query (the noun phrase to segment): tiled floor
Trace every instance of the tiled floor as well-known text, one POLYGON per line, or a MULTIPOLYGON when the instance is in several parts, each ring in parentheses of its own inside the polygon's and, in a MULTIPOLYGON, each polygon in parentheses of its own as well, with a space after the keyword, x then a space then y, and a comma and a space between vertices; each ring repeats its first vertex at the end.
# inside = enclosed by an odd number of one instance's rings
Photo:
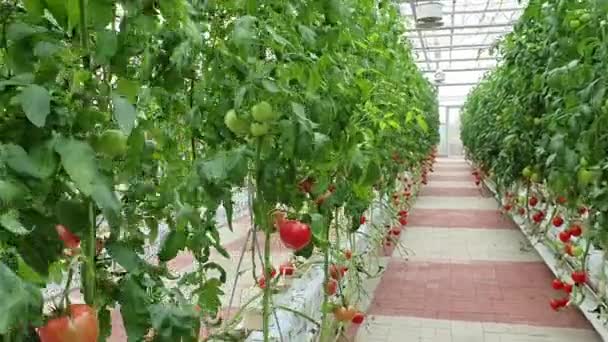
POLYGON ((386 258, 387 268, 381 279, 368 285, 375 294, 367 310, 367 320, 356 332, 356 341, 369 342, 594 342, 601 340, 581 313, 572 307, 559 313, 552 311, 548 303, 553 294, 550 283, 553 278, 552 274, 513 223, 500 214, 497 203, 485 193, 476 188, 468 166, 462 159, 439 159, 427 187, 423 190, 410 216, 408 228, 401 236, 401 241, 414 253, 406 258, 395 254, 386 258))

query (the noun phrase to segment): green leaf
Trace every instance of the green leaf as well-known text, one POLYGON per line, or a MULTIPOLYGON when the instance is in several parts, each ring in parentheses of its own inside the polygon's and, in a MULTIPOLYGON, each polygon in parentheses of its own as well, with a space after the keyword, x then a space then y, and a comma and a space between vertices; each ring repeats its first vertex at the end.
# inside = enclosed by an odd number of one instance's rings
POLYGON ((316 238, 320 240, 324 240, 325 238, 325 232, 327 228, 324 217, 320 214, 315 213, 311 215, 311 227, 313 234, 316 238))
MULTIPOLYGON (((74 28, 79 26, 80 16, 80 10, 79 1, 81 0, 67 0, 65 3, 67 15, 68 17, 68 30, 72 30, 74 28)), ((83 3, 87 3, 84 0, 83 3)))
POLYGON ((152 326, 159 339, 165 341, 197 341, 200 327, 200 320, 199 316, 195 310, 193 305, 189 304, 184 306, 169 305, 165 303, 159 303, 149 307, 152 326))
POLYGON ((0 263, 0 298, 3 298, 0 302, 0 318, 0 335, 7 334, 15 325, 30 324, 34 325, 39 324, 42 311, 43 300, 40 290, 36 287, 30 284, 24 282, 4 264, 0 263))
POLYGON ((6 38, 10 41, 18 41, 30 36, 41 33, 47 32, 47 29, 43 27, 30 25, 20 21, 15 21, 8 25, 6 32, 6 38))
POLYGON ((262 80, 262 84, 263 86, 267 91, 271 93, 275 93, 279 92, 279 88, 277 86, 275 82, 268 80, 262 80))
POLYGON ((110 30, 105 29, 97 32, 97 41, 95 53, 96 58, 100 64, 107 64, 110 62, 111 58, 115 56, 118 50, 118 41, 117 36, 115 32, 110 30))
POLYGON ((31 232, 23 226, 19 220, 19 214, 16 210, 11 210, 1 215, 0 216, 0 225, 12 233, 16 235, 26 235, 31 232))
POLYGON ((120 78, 117 83, 117 92, 122 95, 126 97, 132 104, 137 104, 137 97, 140 87, 140 83, 134 80, 124 78, 120 78))
POLYGON ((244 16, 237 19, 234 24, 234 28, 232 34, 232 40, 234 44, 238 47, 246 47, 253 43, 257 38, 257 34, 255 30, 255 24, 256 18, 252 16, 244 16))
POLYGON ((302 104, 294 102, 291 102, 291 104, 292 110, 295 115, 297 120, 304 129, 306 132, 311 133, 314 128, 318 126, 317 124, 313 122, 307 117, 305 108, 302 104))
POLYGON ((196 292, 198 296, 198 304, 202 312, 207 313, 213 316, 218 312, 221 307, 221 297, 224 293, 221 289, 222 283, 220 280, 213 278, 205 282, 196 292))
POLYGON ((114 242, 107 245, 106 248, 111 257, 121 266, 128 272, 134 274, 138 274, 144 270, 146 264, 137 254, 133 249, 133 248, 122 242, 114 242))
POLYGON ((56 53, 62 49, 59 45, 49 42, 43 41, 37 42, 34 48, 34 55, 38 57, 44 58, 53 56, 56 53))
POLYGON ((237 182, 243 179, 247 172, 247 161, 245 157, 245 147, 242 146, 236 149, 228 151, 221 151, 209 158, 203 161, 199 165, 199 174, 206 179, 212 182, 226 182, 228 181, 237 182))
POLYGON ((136 111, 132 104, 125 98, 116 94, 112 94, 112 100, 114 108, 114 116, 120 128, 126 135, 130 135, 131 132, 134 127, 136 118, 136 111))
POLYGON ((128 341, 140 341, 147 332, 151 326, 149 307, 151 303, 151 298, 143 287, 133 275, 127 275, 120 283, 118 288, 120 292, 119 296, 120 310, 126 332, 128 337, 128 341))
POLYGON ((41 17, 44 11, 44 5, 42 1, 43 0, 24 0, 23 2, 26 9, 32 17, 41 17))
POLYGON ((40 179, 44 179, 50 177, 55 171, 57 164, 56 158, 50 144, 46 144, 33 148, 30 156, 21 146, 10 144, 5 146, 5 160, 8 166, 16 172, 28 176, 40 179))
POLYGON ((428 132, 429 127, 425 119, 422 115, 417 115, 416 117, 416 121, 418 125, 424 132, 428 132))
POLYGON ((93 190, 91 196, 99 208, 105 211, 110 211, 116 215, 120 212, 121 204, 112 190, 106 183, 98 180, 94 185, 93 190))
POLYGON ((98 179, 97 163, 95 157, 95 153, 89 144, 70 138, 59 138, 55 145, 55 149, 61 157, 63 167, 71 178, 76 184, 79 190, 86 195, 92 195, 95 183, 98 179))
POLYGON ((23 199, 27 192, 27 188, 23 184, 18 182, 14 180, 4 180, 0 179, 0 204, 9 204, 17 200, 23 199))
POLYGON ((48 91, 44 88, 38 85, 32 84, 23 89, 18 98, 19 101, 26 116, 30 121, 33 124, 38 127, 44 127, 46 120, 46 118, 50 112, 50 107, 51 97, 48 91))

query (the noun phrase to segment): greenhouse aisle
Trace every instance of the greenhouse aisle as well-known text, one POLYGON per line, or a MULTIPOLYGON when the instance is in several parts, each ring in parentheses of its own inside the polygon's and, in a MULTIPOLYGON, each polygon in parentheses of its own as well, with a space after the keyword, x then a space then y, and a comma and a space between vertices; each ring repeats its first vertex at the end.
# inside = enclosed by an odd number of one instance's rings
POLYGON ((376 285, 375 294, 367 311, 368 319, 356 332, 356 341, 455 342, 572 342, 600 341, 599 337, 580 312, 571 308, 560 312, 551 311, 549 301, 554 292, 551 288, 552 274, 513 223, 501 215, 495 200, 475 186, 470 168, 464 160, 439 158, 427 187, 423 188, 410 216, 410 222, 400 241, 413 251, 408 257, 396 253, 386 260, 387 268, 383 277, 376 285))

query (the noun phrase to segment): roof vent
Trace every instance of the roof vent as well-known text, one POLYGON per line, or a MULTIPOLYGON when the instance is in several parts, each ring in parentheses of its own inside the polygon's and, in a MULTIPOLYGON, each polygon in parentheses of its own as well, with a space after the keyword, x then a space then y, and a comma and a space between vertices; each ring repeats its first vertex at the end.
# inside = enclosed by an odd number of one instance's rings
POLYGON ((438 1, 427 1, 425 2, 418 2, 416 5, 416 9, 417 27, 422 28, 434 28, 443 26, 442 15, 442 4, 438 1))

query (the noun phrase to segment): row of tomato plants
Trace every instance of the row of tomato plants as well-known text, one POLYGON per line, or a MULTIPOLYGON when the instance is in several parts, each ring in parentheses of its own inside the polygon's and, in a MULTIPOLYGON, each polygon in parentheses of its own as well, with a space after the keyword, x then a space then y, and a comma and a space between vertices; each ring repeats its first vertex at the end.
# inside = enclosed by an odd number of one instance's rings
MULTIPOLYGON (((468 156, 479 168, 475 173, 479 180, 488 176, 496 183, 503 202, 503 210, 510 211, 530 228, 529 233, 553 249, 563 263, 568 261, 575 270, 556 280, 552 286, 573 295, 552 300, 551 307, 555 309, 581 302, 580 290, 589 280, 589 272, 603 271, 603 262, 595 270, 588 270, 591 255, 603 255, 608 246, 606 223, 608 219, 608 188, 604 180, 608 163, 606 127, 608 108, 607 82, 605 71, 608 64, 608 6, 601 1, 576 2, 561 0, 545 0, 529 3, 513 31, 496 47, 502 59, 500 65, 486 75, 479 85, 472 90, 463 109, 461 137, 468 156)), ((601 293, 605 292, 605 274, 593 282, 601 293)), ((600 302, 597 312, 605 313, 606 303, 600 302)))
MULTIPOLYGON (((335 242, 329 236, 353 234, 359 227, 360 217, 376 196, 394 192, 398 173, 421 168, 437 141, 438 114, 435 91, 416 68, 395 5, 389 0, 308 1, 234 0, 220 1, 172 0, 11 0, 0 3, 0 269, 0 295, 11 300, 0 302, 0 334, 5 340, 90 341, 107 338, 111 330, 110 310, 119 308, 129 340, 197 341, 201 326, 211 325, 222 306, 220 299, 227 274, 210 256, 213 249, 228 258, 220 237, 215 211, 222 206, 226 211, 228 226, 232 230, 232 188, 246 185, 252 196, 253 235, 264 234, 262 277, 271 280, 270 238, 275 229, 296 255, 306 258, 316 252, 323 255, 326 282, 330 277, 330 254, 335 242), (43 310, 42 287, 63 278, 66 291, 50 313, 43 310), (176 276, 166 265, 181 251, 190 251, 196 263, 193 271, 176 276), (161 225, 168 225, 170 231, 160 242, 157 264, 142 259, 145 247, 156 242, 161 225), (82 303, 69 303, 74 267, 79 268, 82 303), (348 223, 335 225, 338 208, 348 223)), ((263 333, 267 341, 272 307, 271 286, 263 290, 263 333)), ((214 338, 230 338, 229 330, 214 338)))

